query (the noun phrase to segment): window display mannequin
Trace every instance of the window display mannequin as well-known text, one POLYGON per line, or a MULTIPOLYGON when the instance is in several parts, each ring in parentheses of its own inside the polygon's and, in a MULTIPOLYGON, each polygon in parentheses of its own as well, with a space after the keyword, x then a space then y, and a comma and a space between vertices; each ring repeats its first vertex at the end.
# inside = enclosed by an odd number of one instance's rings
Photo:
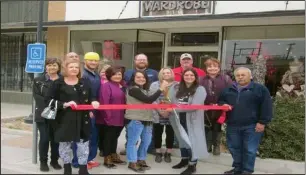
POLYGON ((278 96, 283 97, 287 96, 292 97, 304 96, 305 79, 305 75, 303 67, 304 67, 304 63, 295 58, 292 62, 289 63, 289 70, 285 72, 281 81, 281 85, 280 89, 277 93, 278 96))

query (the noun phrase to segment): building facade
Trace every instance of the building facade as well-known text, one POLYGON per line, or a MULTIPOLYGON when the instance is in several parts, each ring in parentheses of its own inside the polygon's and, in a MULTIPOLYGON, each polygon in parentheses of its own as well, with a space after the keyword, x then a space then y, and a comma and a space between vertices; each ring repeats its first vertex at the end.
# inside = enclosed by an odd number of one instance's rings
MULTIPOLYGON (((163 66, 174 67, 179 66, 179 57, 181 53, 190 52, 194 58, 195 66, 202 68, 206 54, 213 56, 221 60, 223 69, 230 71, 240 65, 250 66, 250 58, 260 54, 269 60, 271 67, 278 70, 273 73, 277 75, 277 80, 270 85, 275 88, 279 85, 281 77, 288 68, 288 63, 297 58, 305 63, 305 1, 255 1, 67 1, 55 2, 49 1, 48 20, 45 24, 47 35, 47 56, 63 57, 66 52, 71 51, 77 52, 82 57, 86 52, 95 51, 102 57, 111 61, 115 64, 120 64, 132 69, 134 55, 138 53, 144 53, 148 56, 151 68, 158 70, 163 66)), ((35 27, 35 22, 27 22, 25 27, 35 27)))

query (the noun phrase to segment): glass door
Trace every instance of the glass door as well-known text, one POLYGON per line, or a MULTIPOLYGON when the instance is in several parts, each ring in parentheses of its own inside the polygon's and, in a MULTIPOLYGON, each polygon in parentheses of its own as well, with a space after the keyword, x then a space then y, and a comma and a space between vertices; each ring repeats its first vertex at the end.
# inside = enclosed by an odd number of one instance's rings
POLYGON ((137 38, 136 49, 135 53, 137 54, 139 53, 143 53, 148 56, 149 68, 159 71, 161 68, 165 63, 163 62, 164 58, 165 38, 165 33, 147 30, 140 29, 138 30, 137 31, 137 38))

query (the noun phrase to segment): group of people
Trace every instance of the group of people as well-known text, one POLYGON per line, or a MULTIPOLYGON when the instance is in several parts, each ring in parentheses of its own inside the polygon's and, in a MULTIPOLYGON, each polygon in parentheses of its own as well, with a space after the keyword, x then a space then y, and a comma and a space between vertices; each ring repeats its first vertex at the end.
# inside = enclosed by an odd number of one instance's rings
POLYGON ((119 165, 124 165, 128 164, 128 168, 138 173, 142 173, 151 168, 146 162, 149 145, 155 147, 155 161, 160 164, 163 160, 168 163, 172 162, 171 157, 174 142, 178 142, 181 153, 181 161, 171 168, 176 169, 187 168, 180 174, 190 174, 195 173, 198 159, 208 158, 209 152, 220 156, 221 126, 217 121, 222 111, 212 110, 166 109, 113 109, 97 110, 100 104, 119 105, 117 104, 139 105, 147 104, 224 105, 231 109, 226 116, 226 138, 228 148, 233 158, 233 168, 224 174, 250 174, 254 172, 256 154, 265 126, 272 120, 272 103, 269 92, 265 86, 252 81, 252 75, 250 69, 243 67, 237 68, 234 73, 236 81, 232 81, 228 75, 222 74, 219 60, 211 57, 206 60, 204 70, 193 67, 193 57, 187 53, 182 54, 180 58, 180 68, 163 68, 158 72, 148 68, 148 57, 144 54, 137 54, 134 59, 134 68, 126 71, 123 66, 111 65, 105 65, 99 66, 100 58, 99 54, 90 51, 84 55, 84 66, 76 53, 71 52, 66 55, 64 59, 46 58, 46 73, 34 79, 33 92, 36 103, 35 119, 40 134, 39 147, 40 167, 41 171, 49 171, 48 163, 48 156, 49 144, 51 144, 51 160, 50 165, 55 169, 62 169, 58 162, 59 157, 64 161, 64 174, 72 174, 72 166, 79 169, 79 174, 88 174, 88 169, 100 166, 99 162, 94 161, 99 149, 99 155, 104 158, 104 166, 111 169, 119 165), (117 153, 118 139, 125 126, 126 132, 126 139, 125 150, 121 152, 126 154, 126 161, 117 153), (42 110, 49 105, 58 107, 55 120, 48 120, 41 117, 42 110), (72 110, 80 104, 91 104, 95 110, 85 111, 72 110), (166 137, 166 150, 162 152, 162 136, 165 130, 166 137))

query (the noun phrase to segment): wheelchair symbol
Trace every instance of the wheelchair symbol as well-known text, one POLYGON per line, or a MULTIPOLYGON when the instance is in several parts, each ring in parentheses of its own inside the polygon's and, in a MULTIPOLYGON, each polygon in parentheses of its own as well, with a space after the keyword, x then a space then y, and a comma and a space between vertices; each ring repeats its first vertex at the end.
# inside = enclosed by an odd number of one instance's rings
POLYGON ((40 48, 31 48, 31 58, 34 59, 43 59, 40 57, 42 57, 41 53, 42 55, 42 49, 40 48))

